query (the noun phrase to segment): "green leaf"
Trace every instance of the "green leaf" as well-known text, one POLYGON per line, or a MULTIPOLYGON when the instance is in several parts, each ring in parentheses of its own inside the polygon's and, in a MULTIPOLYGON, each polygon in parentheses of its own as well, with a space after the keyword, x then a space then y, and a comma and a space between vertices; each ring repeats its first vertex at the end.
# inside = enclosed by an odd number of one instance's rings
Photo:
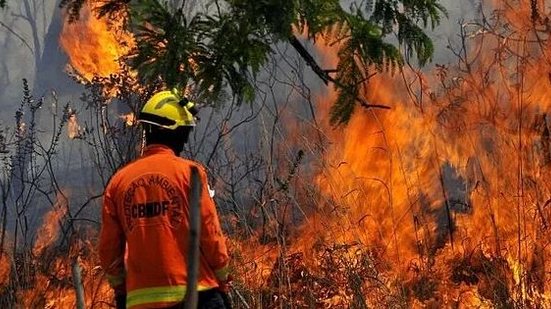
MULTIPOLYGON (((412 0, 352 1, 349 10, 342 9, 341 0, 223 0, 212 2, 205 11, 185 12, 170 5, 171 1, 153 0, 105 0, 99 14, 107 14, 115 10, 128 10, 130 19, 128 24, 136 39, 137 46, 127 58, 128 63, 137 70, 142 83, 156 83, 160 81, 169 87, 185 88, 192 85, 200 97, 213 102, 220 102, 230 93, 239 102, 251 102, 255 99, 254 83, 257 75, 267 63, 274 44, 289 43, 309 63, 324 82, 333 82, 339 95, 331 111, 332 124, 344 124, 348 122, 361 98, 359 94, 364 91, 371 75, 377 71, 393 72, 414 56, 421 66, 431 60, 434 50, 433 43, 423 30, 428 26, 435 27, 447 13, 438 0, 412 0), (327 74, 300 44, 296 44, 297 31, 307 33, 307 38, 315 43, 320 38, 324 38, 327 43, 339 46, 336 74, 327 74), (403 55, 394 42, 395 36, 404 51, 403 55)), ((62 0, 62 5, 77 16, 84 0, 62 0)))

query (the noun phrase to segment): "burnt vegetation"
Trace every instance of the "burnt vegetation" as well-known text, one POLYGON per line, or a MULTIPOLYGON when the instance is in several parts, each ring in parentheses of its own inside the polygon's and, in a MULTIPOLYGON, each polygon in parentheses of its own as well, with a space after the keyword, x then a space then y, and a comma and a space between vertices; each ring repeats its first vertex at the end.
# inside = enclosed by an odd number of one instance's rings
MULTIPOLYGON (((0 307, 76 307, 76 287, 83 286, 86 308, 112 308, 112 294, 97 264, 95 245, 99 221, 98 212, 103 188, 114 171, 139 155, 143 134, 132 118, 151 94, 167 85, 192 88, 191 96, 202 103, 201 122, 183 155, 206 163, 225 228, 228 233, 235 281, 232 297, 235 308, 397 308, 430 307, 549 308, 549 220, 551 201, 551 169, 549 105, 523 101, 537 90, 524 88, 535 75, 529 70, 535 66, 551 68, 545 54, 550 21, 533 0, 521 2, 530 17, 529 28, 512 29, 516 24, 504 10, 496 10, 482 16, 479 23, 461 24, 459 44, 448 44, 455 60, 450 64, 436 66, 436 85, 428 89, 420 71, 410 64, 413 55, 421 65, 430 61, 434 48, 421 27, 439 22, 443 8, 434 1, 368 1, 344 11, 336 1, 294 1, 283 8, 278 1, 226 1, 228 11, 220 9, 215 16, 199 15, 189 19, 179 7, 152 1, 108 1, 96 11, 101 15, 121 14, 137 25, 137 48, 122 61, 120 72, 90 80, 74 77, 86 86, 80 102, 61 103, 55 94, 35 99, 25 81, 22 86, 22 99, 12 125, 0 127, 0 224, 0 307), (325 115, 335 124, 345 124, 358 117, 372 125, 349 123, 369 141, 384 133, 390 138, 357 156, 377 173, 373 177, 356 163, 353 174, 345 174, 352 162, 327 160, 340 137, 331 135, 335 127, 323 122, 305 76, 306 69, 335 89, 334 103, 325 115), (371 109, 354 111, 356 106, 370 107, 372 76, 393 73, 406 81, 407 108, 425 124, 426 133, 407 130, 410 139, 425 138, 420 144, 405 143, 390 131, 403 125, 371 109), (303 40, 297 37, 292 27, 305 31, 306 38, 333 45, 338 58, 335 68, 323 69, 303 40), (477 145, 460 167, 442 144, 477 145), (386 165, 395 167, 399 178, 385 177, 386 165), (400 45, 394 47, 383 39, 395 33, 400 45), (65 168, 78 155, 81 166, 65 168), (461 175, 450 182, 447 170, 461 175), (430 143, 428 154, 416 151, 430 143), (296 123, 289 120, 294 113, 300 114, 296 123), (342 191, 330 191, 344 182, 342 191), (76 266, 82 277, 72 275, 76 266), (307 113, 292 108, 299 104, 307 113), (405 145, 396 151, 392 144, 405 145), (488 93, 494 87, 505 90, 488 93)), ((68 10, 71 22, 77 22, 84 1, 63 0, 61 5, 68 10)))

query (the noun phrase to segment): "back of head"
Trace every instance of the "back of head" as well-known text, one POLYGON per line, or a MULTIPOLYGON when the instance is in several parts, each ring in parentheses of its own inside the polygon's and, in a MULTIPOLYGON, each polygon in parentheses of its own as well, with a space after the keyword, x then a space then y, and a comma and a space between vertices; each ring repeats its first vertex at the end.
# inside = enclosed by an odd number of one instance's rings
POLYGON ((179 127, 173 130, 166 129, 161 127, 149 124, 144 124, 146 145, 160 144, 168 147, 172 149, 175 153, 177 155, 183 151, 184 146, 187 142, 192 129, 192 127, 186 126, 179 127))
POLYGON ((194 115, 195 111, 193 102, 188 101, 185 97, 180 96, 177 91, 161 91, 152 96, 146 103, 142 109, 138 121, 144 125, 146 141, 146 145, 159 144, 170 147, 178 155, 183 149, 184 145, 188 140, 190 132, 195 125, 195 120, 194 115))

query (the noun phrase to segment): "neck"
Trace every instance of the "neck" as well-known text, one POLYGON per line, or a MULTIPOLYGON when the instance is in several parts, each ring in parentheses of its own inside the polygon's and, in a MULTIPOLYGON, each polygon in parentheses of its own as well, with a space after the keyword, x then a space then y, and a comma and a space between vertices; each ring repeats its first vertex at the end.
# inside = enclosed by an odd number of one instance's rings
POLYGON ((159 143, 153 142, 151 143, 146 143, 146 146, 160 145, 166 147, 167 147, 173 151, 176 156, 179 156, 180 154, 183 150, 183 145, 171 145, 164 143, 159 143))

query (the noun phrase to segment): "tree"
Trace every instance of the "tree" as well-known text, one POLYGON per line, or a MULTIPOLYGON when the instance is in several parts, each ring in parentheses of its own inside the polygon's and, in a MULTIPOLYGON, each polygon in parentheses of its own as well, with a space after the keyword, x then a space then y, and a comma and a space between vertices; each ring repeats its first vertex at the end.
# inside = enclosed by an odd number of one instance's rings
MULTIPOLYGON (((169 87, 194 87, 199 96, 210 102, 220 102, 228 87, 239 102, 252 101, 255 95, 253 85, 257 73, 266 62, 274 44, 283 43, 290 44, 326 84, 330 82, 337 88, 339 96, 331 111, 332 124, 346 124, 358 104, 365 107, 383 107, 369 104, 359 96, 374 72, 385 70, 393 71, 404 64, 405 60, 415 55, 421 66, 430 60, 434 50, 431 39, 422 30, 428 26, 435 27, 447 12, 437 0, 353 1, 348 10, 344 10, 339 0, 295 0, 282 2, 278 0, 212 0, 202 10, 196 9, 190 14, 185 1, 134 0, 108 0, 98 10, 99 16, 124 13, 128 20, 128 27, 135 35, 137 47, 127 59, 133 68, 137 69, 142 82, 149 82, 161 79, 169 87), (297 32, 306 32, 308 40, 315 41, 320 38, 340 46, 338 54, 339 60, 337 67, 327 70, 321 68, 296 36, 297 32), (393 33, 404 50, 403 54, 396 45, 388 42, 393 33)), ((73 18, 77 18, 84 0, 63 0, 61 5, 66 7, 73 18)))

